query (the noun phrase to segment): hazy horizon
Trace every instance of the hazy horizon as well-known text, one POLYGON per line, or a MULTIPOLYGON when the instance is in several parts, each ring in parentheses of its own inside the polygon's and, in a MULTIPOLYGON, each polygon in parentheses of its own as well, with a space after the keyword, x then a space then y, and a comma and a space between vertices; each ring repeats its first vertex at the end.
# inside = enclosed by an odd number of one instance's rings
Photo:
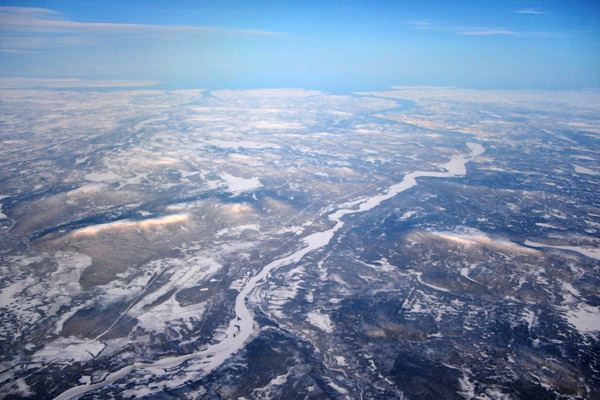
POLYGON ((600 87, 600 6, 594 1, 564 2, 466 2, 450 5, 437 1, 426 1, 413 4, 379 1, 366 5, 355 2, 305 2, 301 4, 233 1, 199 5, 189 1, 171 3, 102 1, 79 3, 64 1, 1 1, 0 6, 0 78, 51 79, 80 79, 84 81, 161 81, 160 88, 175 89, 185 88, 228 89, 264 88, 303 88, 345 93, 363 90, 381 90, 396 86, 436 86, 484 89, 575 89, 600 87))

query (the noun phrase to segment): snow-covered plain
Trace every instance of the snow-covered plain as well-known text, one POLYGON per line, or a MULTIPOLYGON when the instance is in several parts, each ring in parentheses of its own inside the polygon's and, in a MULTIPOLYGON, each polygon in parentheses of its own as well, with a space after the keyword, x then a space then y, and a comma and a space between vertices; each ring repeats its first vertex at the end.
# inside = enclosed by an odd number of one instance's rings
MULTIPOLYGON (((400 193, 417 185, 417 177, 452 178, 466 173, 465 163, 484 153, 484 149, 480 144, 468 143, 471 154, 454 156, 448 163, 442 164, 447 172, 437 172, 419 171, 408 174, 401 183, 392 185, 384 195, 376 195, 361 201, 357 209, 340 209, 329 215, 329 219, 336 223, 333 228, 326 231, 314 233, 303 238, 304 247, 290 255, 267 264, 260 272, 248 280, 241 289, 235 300, 235 315, 225 333, 225 337, 217 343, 198 352, 177 357, 165 358, 153 363, 141 363, 126 367, 110 374, 104 381, 109 384, 125 377, 133 371, 141 369, 150 372, 156 377, 153 379, 156 389, 179 387, 180 380, 162 381, 161 377, 165 370, 186 363, 190 364, 182 375, 189 377, 208 374, 220 366, 242 347, 255 332, 255 324, 251 313, 246 304, 248 295, 267 280, 269 275, 281 267, 299 262, 308 254, 328 245, 337 231, 343 227, 342 217, 346 215, 366 212, 400 193)), ((100 384, 90 384, 72 388, 57 396, 57 400, 76 398, 89 391, 99 388, 100 384)), ((314 312, 307 315, 309 322, 326 332, 334 332, 328 316, 314 312)))
POLYGON ((0 394, 16 397, 158 397, 167 393, 185 398, 413 398, 438 392, 468 398, 502 398, 518 392, 533 397, 594 398, 600 383, 593 372, 600 368, 592 350, 598 341, 597 253, 600 218, 597 191, 597 104, 592 93, 491 92, 433 88, 399 88, 386 92, 356 95, 333 95, 307 90, 72 92, 3 90, 0 108, 0 164, 2 175, 0 222, 0 394))

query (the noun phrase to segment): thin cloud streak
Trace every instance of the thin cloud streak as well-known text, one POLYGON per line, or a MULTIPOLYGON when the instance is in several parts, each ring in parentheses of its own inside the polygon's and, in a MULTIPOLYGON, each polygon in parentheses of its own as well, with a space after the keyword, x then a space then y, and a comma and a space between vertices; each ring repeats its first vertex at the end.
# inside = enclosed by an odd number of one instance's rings
POLYGON ((26 7, 4 6, 0 6, 0 13, 5 14, 23 14, 43 16, 43 15, 50 16, 50 15, 59 16, 61 13, 57 11, 49 9, 44 8, 26 7))
POLYGON ((37 78, 0 78, 0 89, 20 89, 43 88, 99 88, 122 87, 140 87, 160 85, 164 82, 145 80, 87 80, 72 78, 55 79, 37 78))
POLYGON ((460 26, 448 27, 440 26, 430 22, 417 20, 404 21, 404 23, 413 26, 413 28, 417 30, 436 31, 443 31, 458 35, 475 36, 502 36, 525 37, 552 38, 566 38, 570 36, 562 33, 531 31, 522 31, 510 30, 502 28, 490 28, 478 27, 460 26))
POLYGON ((17 54, 33 54, 37 52, 32 50, 27 50, 11 48, 0 48, 0 53, 17 54))
POLYGON ((62 33, 97 34, 163 34, 167 33, 178 34, 207 34, 277 36, 285 35, 282 33, 257 30, 241 29, 234 29, 206 26, 178 25, 159 25, 103 22, 79 22, 59 18, 61 14, 53 10, 23 7, 0 7, 0 30, 18 31, 42 33, 62 33))
POLYGON ((407 20, 402 22, 413 26, 417 28, 422 27, 426 28, 428 27, 432 27, 434 24, 428 21, 420 20, 407 20))
POLYGON ((509 35, 511 36, 523 34, 522 33, 513 31, 505 30, 494 29, 486 30, 480 30, 477 29, 473 30, 467 30, 454 32, 454 33, 462 35, 480 36, 501 35, 509 35))
POLYGON ((66 47, 94 45, 95 41, 92 38, 80 36, 33 35, 27 37, 12 35, 2 35, 0 38, 0 49, 5 50, 15 50, 32 52, 41 49, 58 49, 66 47))
POLYGON ((405 21, 405 23, 411 25, 418 30, 441 31, 449 32, 454 34, 463 35, 483 36, 490 35, 518 35, 521 33, 500 28, 492 28, 488 29, 479 27, 457 26, 453 27, 442 27, 430 22, 416 20, 418 21, 405 21))
POLYGON ((522 14, 527 14, 542 15, 546 15, 550 13, 548 12, 540 11, 533 9, 525 9, 521 10, 517 10, 513 11, 513 13, 522 14))
POLYGON ((503 36, 509 36, 527 38, 546 38, 563 39, 568 38, 573 36, 562 33, 549 32, 537 31, 516 31, 500 29, 486 29, 474 28, 472 29, 458 30, 454 32, 456 34, 470 36, 492 36, 496 35, 503 36))

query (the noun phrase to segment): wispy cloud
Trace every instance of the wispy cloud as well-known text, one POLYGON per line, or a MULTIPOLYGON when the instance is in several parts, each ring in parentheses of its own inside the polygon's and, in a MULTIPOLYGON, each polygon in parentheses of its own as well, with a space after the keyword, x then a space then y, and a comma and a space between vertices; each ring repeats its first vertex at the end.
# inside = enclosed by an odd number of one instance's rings
POLYGON ((425 29, 433 27, 434 25, 432 22, 424 20, 405 20, 404 23, 411 25, 418 29, 422 28, 425 29))
POLYGON ((517 10, 513 11, 513 13, 522 14, 526 14, 545 15, 550 13, 533 9, 523 9, 521 10, 517 10))
POLYGON ((0 89, 17 89, 40 88, 99 88, 122 87, 138 87, 153 86, 163 83, 158 81, 144 80, 87 80, 71 78, 56 79, 34 78, 0 78, 0 89))
POLYGON ((518 31, 502 29, 493 29, 471 28, 470 29, 458 30, 454 31, 455 34, 471 36, 509 36, 527 38, 531 38, 564 39, 570 37, 569 34, 555 32, 533 31, 518 31))
POLYGON ((462 35, 480 36, 503 35, 510 35, 508 36, 520 35, 523 33, 509 30, 499 29, 490 29, 470 28, 472 29, 460 30, 456 30, 454 33, 462 35))
POLYGON ((0 48, 0 53, 17 54, 34 54, 35 52, 36 51, 19 49, 11 48, 0 48))
POLYGON ((422 30, 441 31, 462 35, 477 35, 481 36, 490 35, 518 35, 519 33, 515 31, 508 30, 501 28, 491 28, 493 29, 479 27, 457 26, 450 27, 438 25, 429 21, 419 20, 409 20, 404 22, 407 24, 411 25, 416 29, 422 30))
POLYGON ((549 32, 512 30, 501 27, 496 27, 488 28, 484 27, 462 26, 441 26, 428 21, 414 20, 405 21, 403 22, 414 27, 414 29, 432 31, 442 31, 457 35, 478 36, 504 36, 525 37, 564 38, 569 36, 562 33, 549 32))
POLYGON ((92 38, 79 35, 45 35, 33 34, 29 35, 9 34, 0 35, 0 52, 28 53, 34 53, 41 49, 48 49, 53 50, 59 48, 78 46, 85 46, 94 44, 95 42, 92 38))
MULTIPOLYGON (((135 37, 183 38, 188 37, 201 37, 210 35, 231 36, 282 36, 282 33, 257 30, 224 28, 208 26, 178 25, 162 25, 102 22, 80 22, 64 18, 61 13, 50 9, 23 7, 12 7, 0 6, 0 32, 8 32, 23 35, 29 34, 34 35, 42 35, 46 34, 63 35, 63 38, 75 35, 82 37, 93 35, 115 35, 135 37)), ((19 50, 16 44, 12 50, 19 50)))
POLYGON ((25 7, 4 6, 0 6, 0 14, 4 15, 8 15, 12 14, 17 15, 17 14, 26 15, 30 15, 31 17, 46 18, 53 16, 59 16, 62 14, 57 11, 43 8, 25 7))

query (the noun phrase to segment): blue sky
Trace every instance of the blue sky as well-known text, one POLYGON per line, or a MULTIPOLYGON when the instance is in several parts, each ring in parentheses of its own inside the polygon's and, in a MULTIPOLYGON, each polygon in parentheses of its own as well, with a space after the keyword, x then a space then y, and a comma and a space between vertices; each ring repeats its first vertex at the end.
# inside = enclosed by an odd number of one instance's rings
POLYGON ((600 2, 596 1, 375 1, 365 2, 337 1, 213 1, 73 1, 0 1, 0 85, 66 85, 84 85, 91 80, 118 85, 163 82, 159 87, 178 88, 236 88, 299 87, 337 92, 382 89, 395 85, 421 85, 505 89, 525 88, 562 89, 600 87, 600 2))

